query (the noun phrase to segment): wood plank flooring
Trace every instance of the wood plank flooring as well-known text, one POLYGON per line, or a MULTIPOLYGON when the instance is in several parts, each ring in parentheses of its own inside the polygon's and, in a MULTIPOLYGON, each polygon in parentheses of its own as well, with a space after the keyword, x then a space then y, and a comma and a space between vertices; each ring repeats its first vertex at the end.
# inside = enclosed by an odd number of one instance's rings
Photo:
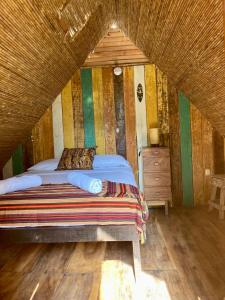
POLYGON ((180 208, 171 209, 169 217, 165 217, 162 210, 153 210, 147 229, 147 243, 141 249, 143 270, 142 274, 141 287, 135 289, 132 265, 132 244, 127 242, 113 243, 32 244, 18 245, 0 245, 0 300, 7 300, 47 300, 51 299, 70 300, 126 300, 130 299, 177 300, 220 300, 225 299, 225 221, 219 220, 216 211, 208 213, 206 207, 191 209, 180 208))

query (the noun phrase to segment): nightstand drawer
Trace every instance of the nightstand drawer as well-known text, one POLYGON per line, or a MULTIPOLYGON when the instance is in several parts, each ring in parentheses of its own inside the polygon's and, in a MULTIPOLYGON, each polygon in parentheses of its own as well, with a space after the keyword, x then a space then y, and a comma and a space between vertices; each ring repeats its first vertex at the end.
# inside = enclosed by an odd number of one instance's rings
POLYGON ((143 166, 144 172, 161 172, 165 171, 169 172, 170 170, 170 161, 168 157, 149 157, 145 156, 147 157, 143 157, 143 166))
POLYGON ((147 156, 148 157, 169 157, 169 150, 168 148, 164 148, 150 147, 148 148, 143 148, 143 157, 147 156))
POLYGON ((152 173, 144 172, 144 185, 145 187, 152 186, 169 186, 171 185, 171 181, 170 174, 169 172, 161 173, 156 173, 158 172, 152 173))
POLYGON ((146 201, 152 200, 157 199, 155 200, 162 199, 167 200, 171 199, 171 192, 170 187, 145 187, 144 192, 144 196, 146 201))

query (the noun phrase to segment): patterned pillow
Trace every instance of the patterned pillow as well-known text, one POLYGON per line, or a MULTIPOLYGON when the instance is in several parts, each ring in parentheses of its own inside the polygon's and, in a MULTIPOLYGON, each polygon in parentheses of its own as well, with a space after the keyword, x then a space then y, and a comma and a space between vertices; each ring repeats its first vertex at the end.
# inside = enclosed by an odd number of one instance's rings
POLYGON ((57 168, 56 170, 84 170, 93 169, 92 164, 93 164, 94 156, 96 153, 96 148, 92 147, 94 148, 74 148, 68 149, 70 148, 65 148, 63 152, 57 168))

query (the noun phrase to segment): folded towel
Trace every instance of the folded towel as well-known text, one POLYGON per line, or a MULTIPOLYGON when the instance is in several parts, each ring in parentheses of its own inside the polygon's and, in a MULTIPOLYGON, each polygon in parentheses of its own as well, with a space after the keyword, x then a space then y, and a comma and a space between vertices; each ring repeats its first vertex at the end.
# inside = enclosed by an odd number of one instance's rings
POLYGON ((9 178, 4 180, 0 180, 0 195, 16 191, 21 190, 28 189, 28 188, 40 186, 42 184, 42 180, 40 176, 36 175, 27 175, 29 176, 23 175, 25 176, 21 176, 9 178))
POLYGON ((102 181, 99 179, 93 178, 87 175, 80 173, 72 172, 74 173, 70 173, 67 178, 69 183, 82 189, 87 191, 91 193, 100 193, 102 190, 102 181))

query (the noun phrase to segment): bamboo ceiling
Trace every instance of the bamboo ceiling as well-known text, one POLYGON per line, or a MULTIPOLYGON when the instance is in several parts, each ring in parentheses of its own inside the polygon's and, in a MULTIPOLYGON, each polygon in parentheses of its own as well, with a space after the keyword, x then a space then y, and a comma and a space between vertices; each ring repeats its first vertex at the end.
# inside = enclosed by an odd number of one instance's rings
POLYGON ((166 0, 162 1, 154 0, 79 0, 7 0, 1 1, 0 30, 0 115, 1 119, 0 128, 0 150, 1 164, 6 161, 15 147, 28 133, 78 67, 82 66, 86 58, 109 29, 111 23, 116 21, 119 27, 143 52, 149 59, 151 63, 156 63, 162 71, 167 73, 169 79, 179 86, 201 110, 221 133, 225 134, 225 72, 224 49, 223 10, 221 0, 166 0))

